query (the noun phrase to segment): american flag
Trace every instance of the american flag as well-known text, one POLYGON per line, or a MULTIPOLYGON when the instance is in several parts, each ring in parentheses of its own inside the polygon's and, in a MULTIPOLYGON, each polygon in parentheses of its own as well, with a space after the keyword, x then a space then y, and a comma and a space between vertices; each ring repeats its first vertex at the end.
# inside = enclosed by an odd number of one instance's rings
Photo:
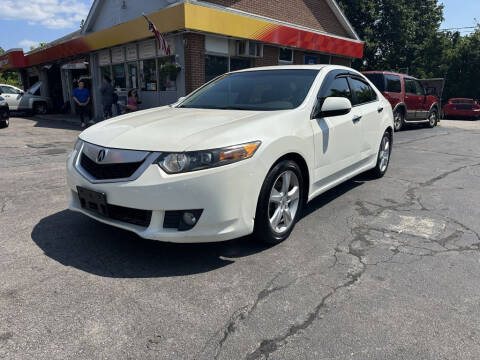
POLYGON ((169 56, 170 54, 170 48, 167 42, 160 32, 157 29, 150 19, 144 14, 143 15, 144 17, 148 23, 149 29, 155 36, 158 42, 158 45, 160 50, 160 54, 163 56, 169 56))

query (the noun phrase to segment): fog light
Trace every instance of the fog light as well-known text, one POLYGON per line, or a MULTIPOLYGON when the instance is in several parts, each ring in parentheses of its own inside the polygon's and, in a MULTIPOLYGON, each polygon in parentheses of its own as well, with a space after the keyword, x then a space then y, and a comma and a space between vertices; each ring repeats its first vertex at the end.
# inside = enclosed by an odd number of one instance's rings
POLYGON ((186 225, 191 226, 193 227, 196 223, 197 222, 197 218, 196 218, 195 214, 194 214, 190 212, 185 212, 183 215, 183 221, 186 225))

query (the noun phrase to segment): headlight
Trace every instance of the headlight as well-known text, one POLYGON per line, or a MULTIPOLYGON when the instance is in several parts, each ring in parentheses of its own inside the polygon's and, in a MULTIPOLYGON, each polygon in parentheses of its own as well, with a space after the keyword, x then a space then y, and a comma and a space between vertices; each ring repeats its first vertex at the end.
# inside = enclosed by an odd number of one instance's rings
POLYGON ((81 147, 83 143, 84 142, 80 139, 77 139, 77 140, 74 146, 74 150, 78 152, 79 150, 80 152, 81 147))
POLYGON ((0 96, 0 102, 3 102, 5 99, 4 98, 0 96))
POLYGON ((157 164, 166 172, 170 174, 175 174, 199 170, 221 166, 247 159, 253 156, 261 143, 260 141, 223 148, 201 151, 196 151, 180 153, 162 153, 156 161, 157 164))

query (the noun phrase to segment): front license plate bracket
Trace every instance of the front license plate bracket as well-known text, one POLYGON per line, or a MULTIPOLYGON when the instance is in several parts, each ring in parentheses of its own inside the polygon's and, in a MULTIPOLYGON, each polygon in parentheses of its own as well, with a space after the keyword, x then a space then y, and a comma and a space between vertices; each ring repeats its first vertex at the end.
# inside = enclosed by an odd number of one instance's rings
POLYGON ((77 191, 80 203, 82 208, 90 211, 95 212, 108 218, 108 208, 105 193, 98 192, 87 189, 81 187, 77 187, 77 191))

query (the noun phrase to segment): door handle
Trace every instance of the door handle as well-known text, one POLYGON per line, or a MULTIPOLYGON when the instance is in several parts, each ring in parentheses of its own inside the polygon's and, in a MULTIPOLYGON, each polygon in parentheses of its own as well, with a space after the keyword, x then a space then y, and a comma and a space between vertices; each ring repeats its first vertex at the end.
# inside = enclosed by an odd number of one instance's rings
POLYGON ((358 116, 354 116, 352 120, 354 123, 357 123, 361 120, 362 116, 356 115, 358 116))
POLYGON ((379 112, 377 113, 380 113, 385 109, 382 107, 378 107, 377 111, 379 112))

